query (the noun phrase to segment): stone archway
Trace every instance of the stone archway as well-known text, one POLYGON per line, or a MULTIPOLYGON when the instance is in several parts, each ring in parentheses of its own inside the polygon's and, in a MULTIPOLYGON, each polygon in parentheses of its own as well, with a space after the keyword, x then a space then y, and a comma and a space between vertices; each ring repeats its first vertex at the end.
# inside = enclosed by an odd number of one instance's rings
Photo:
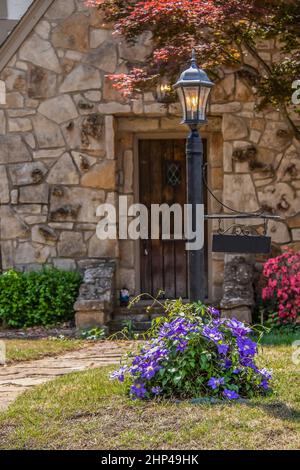
MULTIPOLYGON (((170 116, 166 117, 156 116, 143 116, 139 117, 115 117, 115 133, 116 153, 118 157, 117 167, 118 171, 118 194, 128 196, 130 202, 138 202, 138 149, 137 145, 140 138, 154 138, 158 139, 173 138, 186 138, 187 130, 181 125, 179 116, 170 116)), ((201 133, 207 141, 209 170, 208 174, 210 186, 218 197, 222 200, 223 186, 223 140, 221 130, 222 117, 213 116, 208 119, 208 124, 202 128, 201 133)), ((117 289, 121 288, 125 282, 130 290, 133 294, 140 294, 140 286, 139 249, 138 244, 131 240, 119 240, 119 257, 116 278, 117 289)), ((209 260, 208 269, 209 301, 220 301, 222 294, 224 263, 224 254, 211 253, 211 235, 208 239, 209 260)), ((221 209, 214 200, 208 197, 208 211, 216 213, 221 209)), ((214 222, 209 222, 209 234, 215 229, 214 222)))

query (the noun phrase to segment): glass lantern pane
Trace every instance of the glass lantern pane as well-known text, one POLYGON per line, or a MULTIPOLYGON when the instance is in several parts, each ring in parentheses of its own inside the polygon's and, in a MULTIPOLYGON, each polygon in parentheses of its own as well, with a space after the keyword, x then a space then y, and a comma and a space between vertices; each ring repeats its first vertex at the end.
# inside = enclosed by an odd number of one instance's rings
POLYGON ((183 113, 183 120, 186 120, 186 108, 184 95, 182 89, 180 87, 176 89, 180 101, 183 113))
POLYGON ((191 121, 198 121, 198 115, 199 93, 199 88, 196 86, 192 87, 184 87, 185 100, 186 104, 186 120, 191 121))
POLYGON ((205 121, 206 119, 206 108, 208 99, 211 89, 212 88, 205 87, 201 87, 199 101, 199 120, 205 121))

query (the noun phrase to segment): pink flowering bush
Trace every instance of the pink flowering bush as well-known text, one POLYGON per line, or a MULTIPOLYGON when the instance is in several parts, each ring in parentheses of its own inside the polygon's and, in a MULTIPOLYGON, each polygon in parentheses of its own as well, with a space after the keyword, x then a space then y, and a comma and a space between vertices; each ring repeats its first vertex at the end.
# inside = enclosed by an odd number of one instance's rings
POLYGON ((295 253, 290 250, 281 255, 270 259, 264 264, 263 274, 267 283, 262 292, 262 297, 264 301, 270 301, 274 310, 278 315, 279 322, 284 325, 291 322, 295 323, 299 317, 300 309, 300 252, 295 253))

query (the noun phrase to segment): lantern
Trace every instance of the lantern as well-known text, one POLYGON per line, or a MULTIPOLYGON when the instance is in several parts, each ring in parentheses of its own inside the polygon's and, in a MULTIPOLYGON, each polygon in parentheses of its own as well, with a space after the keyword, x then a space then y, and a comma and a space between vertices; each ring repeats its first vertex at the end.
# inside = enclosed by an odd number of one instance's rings
POLYGON ((156 93, 156 98, 159 103, 170 103, 175 101, 175 94, 172 85, 168 82, 166 78, 161 78, 157 86, 156 93))
POLYGON ((183 118, 182 122, 192 126, 206 123, 206 109, 209 96, 211 89, 214 84, 210 80, 205 72, 197 66, 195 55, 195 51, 193 50, 190 69, 189 68, 182 73, 178 81, 174 86, 178 94, 183 110, 183 118))

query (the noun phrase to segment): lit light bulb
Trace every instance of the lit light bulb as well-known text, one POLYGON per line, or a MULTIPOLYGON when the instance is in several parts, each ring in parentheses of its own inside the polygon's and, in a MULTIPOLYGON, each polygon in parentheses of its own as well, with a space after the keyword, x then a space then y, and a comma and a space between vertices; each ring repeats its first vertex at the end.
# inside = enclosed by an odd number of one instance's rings
POLYGON ((159 101, 163 102, 168 99, 168 98, 172 91, 172 87, 170 84, 166 83, 160 83, 158 87, 157 95, 159 101))
POLYGON ((188 95, 186 96, 186 100, 188 111, 188 118, 193 120, 196 119, 197 119, 198 105, 198 99, 197 95, 193 94, 192 95, 188 95))

